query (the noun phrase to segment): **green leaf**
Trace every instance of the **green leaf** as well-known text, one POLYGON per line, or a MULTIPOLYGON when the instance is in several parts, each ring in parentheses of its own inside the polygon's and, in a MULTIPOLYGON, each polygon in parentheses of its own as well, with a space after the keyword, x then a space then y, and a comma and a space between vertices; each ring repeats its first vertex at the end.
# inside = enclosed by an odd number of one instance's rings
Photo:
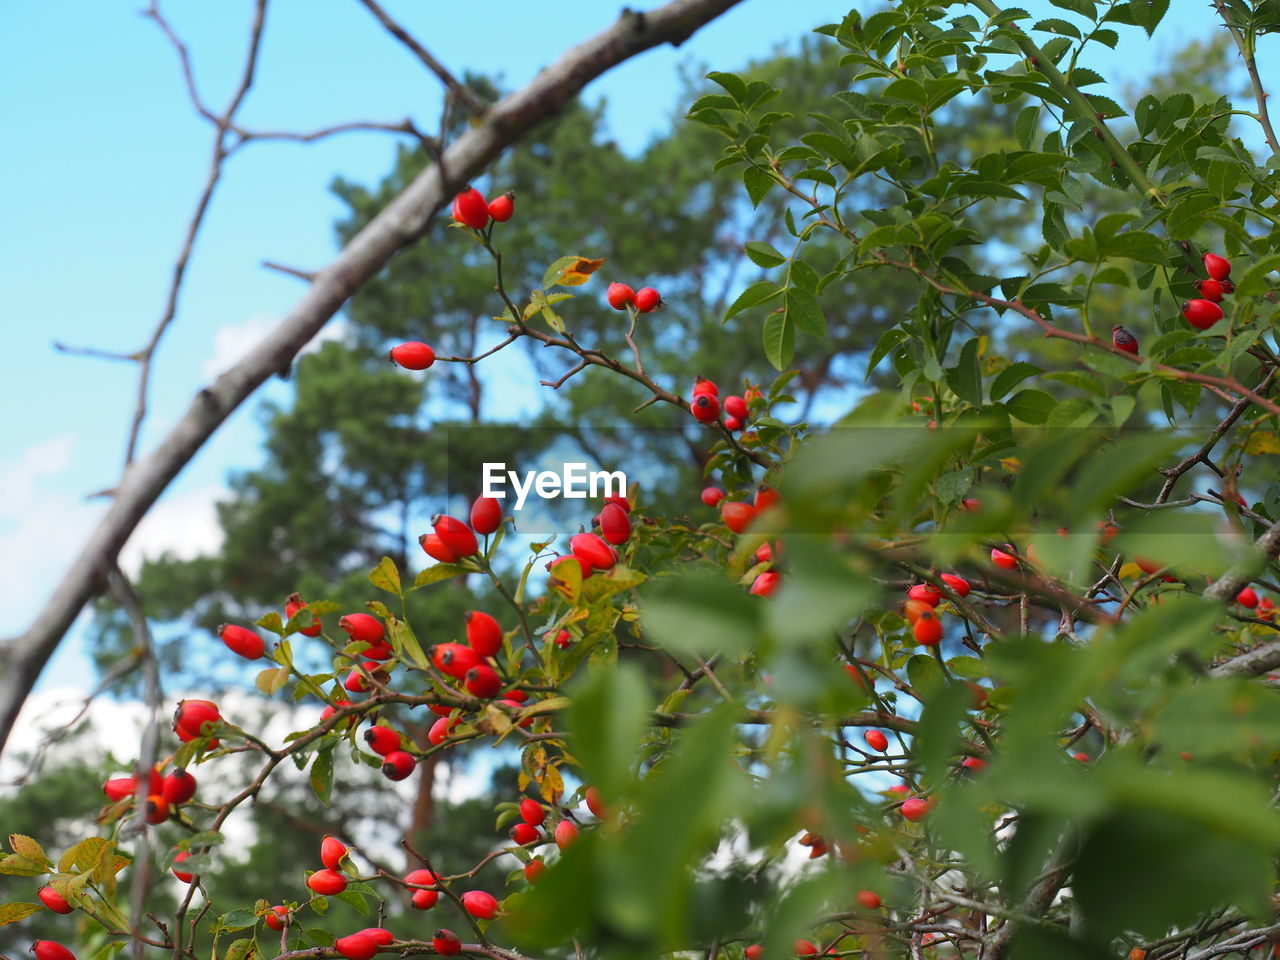
POLYGON ((1236 282, 1235 297, 1240 298, 1262 295, 1268 292, 1271 288, 1266 279, 1267 275, 1276 270, 1280 270, 1280 254, 1271 254, 1260 259, 1251 265, 1236 282))
POLYGON ((760 241, 752 241, 745 244, 745 252, 749 259, 754 263, 764 268, 770 268, 784 263, 787 259, 768 242, 760 241))
POLYGON ((793 322, 800 332, 818 338, 825 338, 827 334, 827 323, 817 299, 811 294, 792 285, 786 292, 784 300, 786 314, 789 322, 793 322))
POLYGON ((309 780, 312 790, 320 801, 327 805, 329 801, 332 789, 334 768, 333 753, 337 741, 329 741, 317 754, 311 766, 309 780))
POLYGON ((224 932, 232 932, 256 926, 257 920, 256 912, 249 908, 236 908, 220 916, 217 921, 218 928, 224 932))
POLYGON ((223 956, 221 960, 255 960, 258 954, 254 940, 246 938, 234 940, 223 956))
POLYGON ((747 309, 770 301, 783 293, 783 288, 775 283, 767 281, 760 281, 750 286, 737 297, 725 313, 726 320, 747 309))
POLYGON ((789 363, 794 353, 795 341, 795 327, 786 310, 771 312, 766 319, 763 329, 763 341, 766 357, 775 368, 781 370, 789 363))
POLYGON ((707 74, 706 78, 722 87, 737 103, 741 103, 747 98, 747 84, 742 78, 734 74, 725 72, 712 72, 707 74))
POLYGON ((757 166, 749 166, 743 169, 742 178, 753 207, 758 207, 760 203, 777 182, 771 174, 757 166))
POLYGON ((948 370, 946 378, 951 389, 963 400, 979 406, 982 400, 982 384, 979 360, 980 337, 972 337, 962 347, 959 361, 956 366, 948 370))
POLYGON ((1049 394, 1043 391, 1032 389, 1021 390, 1007 401, 1005 405, 1011 415, 1022 422, 1036 425, 1045 423, 1057 405, 1057 401, 1049 394))
POLYGON ((641 622, 646 632, 659 642, 676 652, 712 654, 718 651, 730 656, 745 651, 759 633, 759 604, 721 572, 689 568, 679 576, 655 580, 641 588, 641 622))
POLYGON ((468 569, 455 564, 441 562, 420 571, 415 578, 412 590, 423 587, 467 573, 468 569))
POLYGON ((1007 394, 1017 384, 1030 377, 1040 374, 1043 370, 1033 364, 1021 361, 1016 361, 998 374, 993 381, 989 393, 991 401, 998 401, 1007 394))
POLYGON ((1189 240, 1205 225, 1207 214, 1220 208, 1220 200, 1206 192, 1197 192, 1186 196, 1173 205, 1165 217, 1166 229, 1171 240, 1189 240))
POLYGON ((642 676, 632 664, 621 663, 615 668, 598 671, 579 680, 564 718, 573 737, 575 757, 582 763, 583 774, 607 797, 621 797, 632 779, 631 765, 650 726, 651 699, 642 676))
POLYGON ((865 378, 868 382, 872 374, 885 355, 910 337, 906 331, 899 327, 892 327, 884 332, 880 337, 868 360, 867 372, 865 378))
POLYGON ((374 570, 370 572, 368 579, 372 585, 397 596, 401 596, 401 583, 399 573, 392 558, 384 556, 374 570))

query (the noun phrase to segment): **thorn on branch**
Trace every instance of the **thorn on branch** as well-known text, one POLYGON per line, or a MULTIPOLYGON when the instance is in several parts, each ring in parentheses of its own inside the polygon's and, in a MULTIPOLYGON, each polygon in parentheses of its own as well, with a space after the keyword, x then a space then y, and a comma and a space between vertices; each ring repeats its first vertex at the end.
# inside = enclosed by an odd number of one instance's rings
POLYGON ((261 266, 265 268, 286 274, 303 280, 309 283, 314 282, 316 274, 314 273, 291 267, 271 261, 262 261, 261 266))

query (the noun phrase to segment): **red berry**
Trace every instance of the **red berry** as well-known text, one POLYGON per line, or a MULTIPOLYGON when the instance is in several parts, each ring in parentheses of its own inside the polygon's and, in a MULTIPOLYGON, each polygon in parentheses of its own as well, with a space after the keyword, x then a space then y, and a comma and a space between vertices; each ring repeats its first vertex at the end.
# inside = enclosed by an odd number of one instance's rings
POLYGON ((253 660, 261 658, 265 652, 265 643, 261 636, 254 631, 234 624, 223 624, 218 629, 218 633, 226 646, 233 652, 247 659, 253 660))
POLYGON ((606 503, 600 513, 600 522, 601 534, 604 540, 613 545, 621 545, 629 539, 631 532, 631 523, 628 512, 616 503, 606 503))
POLYGON ((595 786, 590 786, 586 789, 585 796, 585 800, 588 808, 593 815, 600 819, 606 819, 606 808, 595 786))
POLYGON ((431 870, 424 868, 419 868, 407 874, 404 879, 406 883, 412 884, 423 887, 430 887, 434 888, 440 878, 431 870))
POLYGON ((491 919, 496 913, 498 909, 498 901, 490 894, 484 891, 474 890, 463 894, 461 898, 463 905, 469 914, 479 919, 491 919))
POLYGON ((347 885, 347 879, 343 874, 331 869, 323 869, 314 872, 307 878, 307 886, 316 893, 323 896, 332 896, 343 891, 347 885))
POLYGON ((818 948, 810 941, 803 939, 797 939, 793 945, 793 950, 796 955, 801 956, 811 956, 818 954, 818 948))
POLYGON ((878 752, 885 752, 888 747, 888 738, 883 732, 873 729, 865 732, 864 739, 870 748, 878 752))
POLYGON ((406 342, 398 345, 390 351, 389 358, 392 362, 405 369, 418 371, 430 368, 435 361, 435 351, 430 345, 420 342, 406 342))
POLYGON ((764 953, 763 946, 759 944, 751 944, 745 948, 744 953, 746 960, 762 960, 764 953))
POLYGON ((744 533, 756 515, 756 509, 750 504, 740 501, 724 501, 720 506, 722 519, 732 532, 740 534, 744 533))
POLYGON ((521 818, 525 823, 535 827, 539 826, 545 821, 546 811, 544 807, 534 799, 527 797, 521 800, 519 804, 519 811, 521 818))
POLYGON ((723 408, 727 414, 739 420, 744 421, 748 419, 749 415, 748 407, 746 402, 742 397, 735 395, 726 396, 723 402, 723 408))
POLYGON ((710 394, 701 394, 696 396, 691 404, 691 413, 696 420, 703 423, 712 423, 718 420, 720 416, 720 406, 716 397, 710 394))
POLYGON ((1225 281, 1229 279, 1232 267, 1230 261, 1218 255, 1211 253, 1206 253, 1203 257, 1204 266, 1210 278, 1217 281, 1225 281))
POLYGON ((694 386, 692 390, 692 397, 695 398, 701 395, 708 395, 718 398, 718 386, 712 381, 706 378, 700 376, 695 379, 694 386))
POLYGON ((757 511, 763 511, 776 505, 781 502, 781 496, 771 487, 767 485, 761 485, 755 494, 754 505, 757 511))
POLYGON ((371 937, 379 947, 390 945, 395 939, 394 935, 388 930, 382 927, 371 927, 358 932, 359 934, 371 937))
POLYGON ((155 825, 165 822, 169 816, 169 804, 161 794, 152 794, 146 798, 145 817, 147 823, 155 825))
POLYGON ((663 303, 658 291, 650 287, 643 287, 635 292, 634 300, 637 310, 641 313, 648 313, 658 308, 663 303))
MULTIPOLYGON (((364 739, 374 753, 384 757, 393 752, 401 750, 403 743, 400 733, 392 728, 384 725, 374 725, 365 731, 364 739)), ((334 863, 324 860, 325 865, 332 869, 336 868, 334 863)), ((339 858, 345 851, 345 847, 338 854, 339 858)), ((325 838, 327 842, 333 838, 325 838)))
POLYGON ((881 899, 875 892, 868 890, 862 890, 857 893, 855 898, 858 904, 864 908, 872 910, 878 909, 881 905, 881 899))
POLYGON ((703 489, 700 495, 701 501, 708 507, 716 507, 725 495, 723 491, 716 487, 708 487, 703 489))
POLYGON ((567 629, 561 629, 557 634, 554 641, 558 648, 564 649, 570 646, 572 642, 572 635, 567 629))
POLYGON ((738 418, 730 416, 726 416, 723 422, 726 429, 732 432, 736 432, 742 429, 743 424, 738 418))
POLYGON ((434 665, 443 672, 459 680, 463 680, 469 670, 483 663, 482 657, 473 649, 462 644, 449 642, 435 645, 428 652, 434 665))
POLYGON ((1258 597, 1255 591, 1250 587, 1245 587, 1236 595, 1236 603, 1251 609, 1256 608, 1258 604, 1258 597))
POLYGON ((477 230, 483 229, 488 223, 489 216, 488 207, 484 197, 478 190, 468 187, 457 195, 454 202, 453 211, 454 218, 460 223, 477 230))
POLYGON ((977 773, 983 770, 987 765, 986 761, 977 757, 970 756, 964 758, 961 763, 961 768, 972 773, 977 773))
POLYGON ((354 692, 366 692, 370 687, 370 678, 379 685, 385 685, 389 678, 387 671, 377 661, 365 661, 357 668, 352 669, 344 682, 344 687, 348 690, 354 692))
POLYGON ((369 614, 363 613, 354 613, 343 616, 339 621, 339 625, 349 636, 352 641, 376 644, 382 641, 385 636, 385 628, 381 620, 369 614))
POLYGON ((183 768, 178 768, 166 776, 162 783, 161 794, 169 803, 177 805, 190 801, 196 792, 197 786, 196 778, 183 768))
POLYGON ((922 612, 913 627, 913 634, 917 642, 925 646, 935 646, 940 642, 943 632, 941 623, 936 616, 928 612, 922 612))
POLYGON ((488 214, 495 222, 507 222, 512 216, 514 212, 514 196, 513 192, 507 192, 491 200, 487 207, 488 214))
POLYGON ((473 502, 470 514, 470 523, 475 532, 481 535, 488 535, 493 533, 501 526, 503 513, 501 503, 497 498, 481 496, 473 502))
POLYGON ((134 777, 119 777, 106 780, 102 788, 105 795, 112 801, 118 801, 133 797, 136 792, 137 783, 134 777))
POLYGON ((30 950, 37 960, 76 960, 74 953, 63 945, 54 941, 46 940, 37 940, 31 945, 30 950))
POLYGON ((570 551, 582 561, 588 564, 594 569, 607 570, 613 567, 617 561, 617 552, 600 537, 592 533, 580 533, 570 538, 570 551))
POLYGON ((762 563, 771 562, 774 557, 773 547, 767 542, 757 548, 753 555, 753 561, 756 563, 762 563))
POLYGON ((753 595, 768 597, 773 595, 781 584, 782 580, 781 574, 773 570, 769 570, 761 573, 755 578, 749 591, 753 595))
POLYGON ((37 896, 48 910, 61 914, 70 914, 74 909, 63 896, 58 893, 50 886, 44 886, 37 892, 37 896))
POLYGON ((990 555, 992 563, 997 567, 1003 569, 1014 569, 1017 565, 1016 557, 1004 550, 993 548, 990 555))
POLYGON ((467 690, 471 695, 484 699, 492 699, 501 691, 502 679, 494 669, 487 664, 479 664, 466 672, 464 683, 467 690))
POLYGON ((929 801, 919 798, 911 798, 903 802, 900 809, 901 815, 907 820, 911 822, 918 822, 923 819, 929 812, 931 805, 929 801))
POLYGON ((522 846, 532 843, 540 839, 541 835, 536 827, 522 821, 515 823, 509 832, 510 837, 515 844, 522 846))
POLYGON ((438 901, 439 897, 438 891, 432 890, 415 890, 411 897, 411 904, 413 908, 420 910, 425 910, 434 907, 438 901))
POLYGON ((446 515, 437 515, 432 520, 433 529, 443 545, 459 557, 466 557, 476 554, 479 548, 477 539, 471 528, 461 521, 446 515))
POLYGON ((448 738, 450 730, 451 724, 448 717, 441 717, 434 722, 428 733, 428 740, 430 744, 438 746, 448 738))
MULTIPOLYGON (((285 613, 286 621, 290 620, 301 610, 308 606, 298 593, 293 593, 287 599, 285 605, 285 613)), ((319 635, 322 631, 322 626, 318 619, 309 625, 299 628, 299 632, 305 636, 314 637, 319 635)))
POLYGON ((519 703, 522 703, 528 699, 528 693, 522 690, 515 689, 507 691, 504 695, 508 700, 519 703))
POLYGON ((940 591, 931 584, 914 584, 908 591, 908 599, 923 603, 930 607, 936 607, 943 597, 940 591))
MULTIPOLYGON (((189 740, 205 735, 222 722, 217 705, 210 701, 186 699, 179 702, 174 717, 174 729, 182 739, 189 740)), ((216 747, 216 741, 211 741, 210 747, 216 747)))
POLYGON ((190 884, 194 881, 195 875, 190 872, 180 871, 177 867, 178 864, 189 860, 191 855, 188 851, 180 851, 174 857, 173 865, 171 868, 173 875, 181 882, 190 884))
POLYGON ((1082 752, 1076 752, 1072 754, 1073 759, 1080 763, 1088 763, 1090 759, 1088 753, 1082 752))
POLYGON ((980 512, 982 508, 982 501, 978 498, 963 498, 960 503, 961 508, 967 512, 974 513, 980 512))
POLYGON ((384 776, 393 781, 401 781, 410 776, 414 770, 417 761, 412 755, 404 751, 394 751, 385 757, 381 769, 384 776))
POLYGON ((442 956, 449 956, 458 954, 461 950, 462 944, 458 937, 452 932, 446 929, 439 929, 434 932, 432 939, 433 949, 442 956))
POLYGON ((529 883, 535 883, 546 869, 545 863, 540 859, 534 859, 525 865, 524 872, 526 879, 529 883))
POLYGON ((624 310, 627 306, 635 303, 635 294, 631 287, 622 283, 614 282, 609 285, 606 292, 606 298, 610 306, 616 310, 624 310))
POLYGON ((357 933, 336 939, 333 946, 338 953, 350 960, 370 960, 378 952, 379 946, 374 938, 363 933, 357 933))
POLYGON ((487 657, 496 655, 502 646, 503 632, 497 620, 488 613, 481 611, 471 611, 466 614, 466 636, 468 644, 480 655, 487 657))
POLYGON ((288 908, 282 905, 274 905, 269 908, 270 912, 263 917, 265 925, 275 931, 282 931, 287 923, 288 913, 288 908))
POLYGON ((1182 309, 1183 315, 1192 326, 1202 331, 1211 327, 1224 317, 1223 311, 1217 304, 1207 299, 1192 299, 1183 304, 1182 309))
POLYGON ((420 535, 419 540, 420 545, 425 552, 434 559, 447 563, 455 563, 460 559, 459 555, 447 547, 441 539, 434 533, 420 535))
MULTIPOLYGON (((338 870, 341 860, 347 855, 348 849, 344 843, 332 835, 325 835, 322 840, 320 851, 321 863, 329 870, 338 870)), ((369 740, 369 734, 374 730, 386 731, 394 735, 397 747, 399 743, 399 735, 385 727, 375 727, 366 733, 366 740, 369 740)))
POLYGON ((1221 281, 1211 279, 1200 281, 1195 285, 1202 298, 1215 303, 1221 303, 1227 291, 1224 285, 1221 281))
POLYGON ((940 577, 947 586, 955 593, 962 598, 967 597, 970 591, 970 585, 965 579, 957 575, 948 573, 943 573, 940 577))
POLYGON ((1113 343, 1117 348, 1130 354, 1137 355, 1139 351, 1139 343, 1136 337, 1122 325, 1117 324, 1113 326, 1112 335, 1112 339, 1113 343))
POLYGON ((565 849, 578 839, 579 833, 578 827, 573 821, 565 819, 560 821, 556 826, 554 833, 556 845, 562 850, 565 849))

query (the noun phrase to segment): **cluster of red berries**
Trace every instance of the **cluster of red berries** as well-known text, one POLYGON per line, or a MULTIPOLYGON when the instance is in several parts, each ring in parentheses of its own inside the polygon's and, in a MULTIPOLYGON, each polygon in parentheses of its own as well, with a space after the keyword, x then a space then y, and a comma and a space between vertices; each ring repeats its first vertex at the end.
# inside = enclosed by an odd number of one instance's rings
POLYGON ((503 517, 501 502, 494 498, 481 496, 474 501, 470 513, 470 524, 448 515, 437 515, 431 519, 433 531, 419 537, 420 546, 432 558, 445 563, 455 563, 466 557, 474 556, 480 550, 477 535, 486 536, 493 533, 502 525, 503 517))
MULTIPOLYGON (((936 646, 941 640, 943 633, 942 623, 936 611, 937 606, 943 600, 943 593, 930 583, 920 583, 909 588, 904 606, 904 615, 912 625, 913 635, 919 644, 930 647, 936 646)), ((944 573, 940 578, 955 594, 962 598, 970 593, 970 585, 964 578, 952 573, 944 573)))
POLYGON ((488 202, 480 191, 469 186, 454 198, 452 206, 452 216, 455 221, 477 231, 482 230, 489 225, 490 220, 497 222, 507 222, 514 213, 514 194, 509 191, 488 202))
POLYGON ((737 432, 743 429, 750 415, 749 403, 763 396, 756 387, 749 387, 742 396, 734 395, 727 396, 721 401, 717 384, 707 378, 697 377, 692 390, 690 408, 693 417, 703 423, 715 423, 721 419, 722 410, 724 415, 723 426, 731 432, 737 432))
POLYGON ((1182 307, 1182 315, 1192 326, 1199 330, 1206 330, 1223 318, 1224 314, 1220 306, 1224 296, 1234 292, 1234 287, 1230 280, 1231 264, 1227 259, 1212 253, 1205 253, 1203 260, 1208 279, 1197 282, 1197 288, 1202 297, 1186 301, 1182 307))
POLYGON ((1269 621, 1274 621, 1276 617, 1276 606, 1269 596, 1261 596, 1251 587, 1245 587, 1236 595, 1236 603, 1250 610, 1254 610, 1258 618, 1269 621))
MULTIPOLYGON (((726 500, 724 491, 717 487, 711 486, 703 489, 700 496, 702 502, 709 507, 719 507, 722 521, 732 532, 740 535, 746 532, 758 514, 779 503, 781 498, 777 491, 766 485, 760 485, 752 502, 736 500, 726 500)), ((768 564, 766 568, 757 574, 750 589, 750 594, 768 597, 773 595, 782 582, 782 574, 774 567, 781 553, 781 542, 775 546, 764 542, 753 554, 753 564, 768 564)))
POLYGON ((606 300, 612 308, 619 311, 633 308, 639 313, 649 313, 661 307, 663 302, 657 290, 651 287, 643 287, 638 290, 634 290, 627 284, 615 282, 609 285, 606 292, 606 300))
MULTIPOLYGON (((619 561, 617 548, 628 542, 632 534, 631 505, 626 496, 611 495, 606 497, 603 507, 593 519, 593 528, 598 528, 601 533, 585 532, 571 536, 569 543, 570 553, 562 556, 547 565, 549 571, 554 575, 567 565, 576 565, 582 580, 589 578, 594 572, 611 570, 619 561)), ((562 647, 567 646, 572 637, 561 629, 556 636, 556 643, 562 647)))
MULTIPOLYGON (((145 820, 152 825, 162 823, 168 819, 171 809, 191 801, 195 795, 197 784, 195 777, 183 768, 176 768, 165 776, 153 768, 147 772, 145 820)), ((110 800, 127 805, 138 794, 139 778, 134 776, 110 778, 102 786, 103 792, 110 800)), ((183 701, 187 703, 207 703, 207 701, 183 701)))
MULTIPOLYGON (((547 812, 541 803, 529 797, 524 797, 518 805, 519 819, 508 832, 512 842, 519 846, 525 846, 546 841, 539 828, 545 823, 547 812)), ((575 820, 565 817, 558 821, 553 832, 553 839, 562 852, 578 839, 579 828, 575 820)), ((526 868, 526 878, 531 882, 540 875, 545 866, 541 861, 532 861, 526 868), (529 869, 533 862, 537 862, 539 866, 529 869)), ((598 797, 593 801, 594 788, 589 788, 587 800, 589 808, 598 815, 598 797)))

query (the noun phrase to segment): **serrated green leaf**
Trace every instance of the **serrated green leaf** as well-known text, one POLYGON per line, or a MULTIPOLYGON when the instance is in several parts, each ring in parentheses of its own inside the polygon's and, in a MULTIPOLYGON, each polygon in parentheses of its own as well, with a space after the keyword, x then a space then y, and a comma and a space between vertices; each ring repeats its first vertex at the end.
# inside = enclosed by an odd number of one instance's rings
POLYGON ((749 308, 765 303, 782 294, 783 288, 777 284, 769 281, 760 281, 750 286, 737 297, 727 310, 725 316, 726 320, 749 308))
POLYGON ((763 329, 763 340, 766 357, 775 368, 781 370, 789 363, 794 353, 795 339, 795 326, 786 311, 774 311, 767 316, 763 329))
POLYGON ((1267 293, 1271 288, 1266 279, 1267 275, 1280 269, 1280 254, 1272 254, 1262 258, 1249 266, 1236 282, 1235 296, 1239 298, 1255 296, 1267 293))
POLYGON ((742 177, 744 184, 753 207, 758 207, 760 203, 777 182, 767 171, 755 166, 749 166, 743 169, 742 177))
POLYGON ((1022 361, 1016 361, 998 374, 992 382, 989 393, 991 401, 998 401, 1007 394, 1019 383, 1028 378, 1043 373, 1042 369, 1033 364, 1022 361))
POLYGON ((767 269, 785 263, 786 258, 769 243, 764 241, 750 241, 745 244, 744 250, 749 259, 757 265, 767 269))

